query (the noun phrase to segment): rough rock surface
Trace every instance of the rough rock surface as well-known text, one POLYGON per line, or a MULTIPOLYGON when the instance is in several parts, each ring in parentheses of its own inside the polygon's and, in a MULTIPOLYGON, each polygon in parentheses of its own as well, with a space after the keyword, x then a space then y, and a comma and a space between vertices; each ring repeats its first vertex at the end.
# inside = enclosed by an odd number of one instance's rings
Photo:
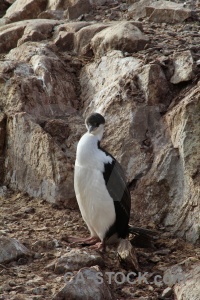
POLYGON ((52 268, 54 265, 54 272, 58 274, 65 274, 66 272, 79 270, 80 269, 84 267, 89 267, 95 265, 104 266, 104 262, 100 254, 94 253, 96 252, 91 253, 87 251, 83 250, 72 249, 71 251, 63 256, 62 256, 52 264, 48 267, 52 268))
MULTIPOLYGON (((113 154, 117 156, 126 170, 126 174, 130 182, 137 176, 144 173, 151 165, 152 154, 151 145, 147 145, 148 151, 141 151, 141 147, 143 146, 143 142, 147 140, 147 130, 154 132, 155 130, 159 132, 159 128, 156 128, 160 118, 159 110, 159 105, 152 106, 150 101, 160 101, 160 97, 165 89, 165 95, 167 90, 167 85, 164 74, 162 74, 160 84, 155 85, 153 80, 147 80, 146 77, 149 77, 149 69, 148 65, 144 70, 142 60, 132 57, 124 57, 120 51, 116 51, 104 56, 97 62, 92 63, 84 68, 80 75, 80 83, 82 87, 83 111, 84 115, 87 115, 93 111, 98 111, 106 115, 107 124, 110 124, 106 129, 104 144, 113 154), (144 83, 142 90, 138 81, 138 76, 144 83), (148 86, 148 93, 146 84, 148 86)), ((154 69, 151 65, 151 77, 155 77, 158 73, 159 67, 154 69)))
POLYGON ((166 22, 167 23, 173 23, 182 22, 190 17, 192 13, 191 10, 184 7, 184 4, 180 3, 175 3, 170 1, 158 0, 160 1, 150 0, 139 0, 141 1, 136 1, 129 9, 129 16, 132 17, 136 18, 140 17, 148 17, 149 21, 160 23, 166 22))
POLYGON ((17 240, 12 238, 2 237, 0 237, 0 263, 7 263, 11 261, 27 255, 30 255, 30 251, 22 244, 17 240))
POLYGON ((22 37, 24 30, 29 21, 21 21, 19 22, 7 25, 0 27, 0 37, 1 41, 0 48, 0 53, 5 53, 13 48, 17 46, 17 44, 18 40, 22 37))
POLYGON ((157 218, 174 231, 185 237, 190 241, 195 242, 199 240, 199 216, 198 212, 199 186, 199 167, 200 155, 197 150, 200 146, 199 132, 200 112, 199 99, 200 91, 199 86, 194 86, 181 102, 170 110, 160 124, 163 128, 163 135, 159 144, 157 139, 154 150, 156 154, 151 167, 147 175, 143 177, 132 194, 133 196, 133 204, 135 208, 133 212, 135 219, 139 220, 148 218, 148 213, 156 221, 157 218), (164 126, 166 129, 166 139, 164 139, 164 126), (146 208, 144 213, 140 209, 145 206, 146 208), (189 207, 193 207, 192 211, 189 207))
MULTIPOLYGON (((88 234, 88 230, 78 211, 69 209, 64 209, 40 199, 31 197, 22 193, 11 193, 8 189, 1 193, 2 187, 0 190, 0 216, 0 234, 6 237, 15 238, 21 241, 27 248, 32 250, 33 255, 30 257, 23 257, 6 264, 0 264, 0 286, 1 284, 0 296, 10 300, 33 299, 36 297, 44 299, 52 299, 53 295, 56 295, 77 272, 72 270, 69 275, 55 273, 55 262, 72 250, 71 246, 66 241, 66 236, 78 235, 85 238, 88 234)), ((122 282, 123 278, 118 272, 126 276, 128 272, 133 272, 133 269, 126 269, 120 264, 116 254, 116 248, 109 249, 103 254, 95 253, 96 257, 100 255, 104 263, 101 267, 102 272, 105 273, 105 280, 112 292, 114 299, 119 299, 123 300, 143 297, 147 299, 159 299, 164 291, 167 287, 159 276, 159 285, 153 283, 155 274, 164 277, 164 272, 171 266, 179 263, 185 260, 189 257, 193 256, 196 260, 200 258, 200 252, 199 247, 185 242, 183 239, 173 237, 162 227, 160 231, 160 238, 154 241, 154 249, 136 249, 136 252, 142 274, 148 272, 146 279, 149 284, 140 282, 135 276, 130 276, 130 281, 136 281, 134 285, 126 281, 123 283, 115 284, 115 275, 118 282, 122 282), (109 281, 109 275, 105 272, 114 272, 109 281)), ((149 228, 155 228, 155 223, 148 223, 149 228)), ((79 250, 82 252, 84 248, 76 247, 75 252, 79 250)), ((91 250, 86 247, 85 252, 92 254, 91 250)), ((174 292, 168 299, 174 300, 174 292)), ((91 292, 94 291, 91 284, 91 292)))
POLYGON ((95 35, 91 42, 91 45, 94 52, 96 56, 102 56, 106 54, 109 50, 119 50, 131 53, 136 51, 143 50, 144 48, 148 43, 148 38, 135 26, 130 22, 122 22, 105 29, 99 33, 95 35))
MULTIPOLYGON (((131 223, 161 231, 162 238, 154 242, 156 248, 147 250, 136 249, 139 266, 143 272, 148 271, 148 284, 137 284, 137 289, 127 282, 120 286, 112 281, 111 286, 115 299, 160 299, 167 286, 163 283, 159 286, 152 284, 152 277, 156 274, 162 274, 171 265, 177 264, 191 256, 200 257, 199 249, 185 241, 189 241, 198 245, 200 235, 199 190, 199 139, 200 91, 199 87, 200 71, 200 40, 199 31, 200 5, 199 1, 188 0, 181 4, 179 0, 163 2, 165 6, 155 6, 152 1, 117 0, 109 1, 90 1, 92 7, 72 22, 66 18, 67 11, 78 1, 49 0, 41 1, 3 0, 1 9, 2 18, 0 22, 0 211, 0 234, 8 238, 17 238, 28 248, 36 252, 27 262, 23 257, 5 264, 0 264, 1 283, 0 296, 11 300, 40 298, 48 299, 57 294, 64 284, 63 274, 54 273, 55 263, 65 255, 69 245, 64 238, 65 235, 77 235, 78 231, 84 238, 88 233, 78 211, 71 209, 77 206, 73 187, 73 171, 77 141, 85 131, 84 118, 94 110, 104 113, 106 120, 105 134, 102 143, 121 163, 126 173, 132 198, 131 223), (133 30, 149 42, 135 50, 133 30), (166 14, 169 4, 171 14, 166 14), (102 38, 103 32, 110 33, 102 38)), ((109 249, 103 257, 104 263, 103 270, 126 273, 125 269, 120 267, 116 254, 116 249, 109 249)), ((175 300, 176 287, 168 298, 175 300)), ((186 292, 182 290, 180 294, 183 299, 186 292)), ((191 268, 195 278, 195 269, 191 268)), ((74 277, 77 271, 72 271, 74 277)))
POLYGON ((38 14, 44 10, 46 6, 47 1, 45 0, 16 0, 8 9, 4 17, 6 20, 7 18, 7 23, 19 21, 28 19, 32 19, 37 18, 38 14))
POLYGON ((194 76, 193 70, 194 68, 194 64, 193 57, 191 51, 190 51, 186 50, 188 51, 184 51, 181 53, 176 53, 174 56, 173 62, 174 64, 174 73, 170 81, 171 83, 176 84, 182 82, 191 80, 194 76))
POLYGON ((4 168, 4 150, 6 134, 6 115, 4 113, 0 112, 0 171, 1 169, 0 176, 0 183, 4 182, 3 181, 4 171, 3 172, 4 168))
POLYGON ((189 9, 184 8, 183 4, 179 4, 169 1, 165 1, 161 0, 159 1, 153 2, 150 6, 146 7, 146 16, 150 18, 148 19, 153 22, 162 23, 162 22, 171 23, 182 22, 190 17, 191 17, 191 10, 189 9))
POLYGON ((43 45, 28 43, 12 50, 7 57, 7 61, 1 63, 1 67, 2 71, 1 76, 7 80, 6 91, 4 88, 4 83, 1 87, 1 99, 8 116, 8 143, 5 167, 5 180, 14 188, 26 191, 33 196, 40 196, 47 199, 51 202, 64 201, 68 199, 73 199, 74 195, 73 182, 73 164, 75 157, 76 144, 74 144, 74 137, 78 134, 80 138, 83 131, 82 118, 78 116, 75 109, 76 103, 75 79, 69 68, 56 55, 43 45), (55 121, 61 130, 55 129, 55 121), (67 129, 63 137, 62 128, 67 129), (64 76, 66 81, 61 81, 64 76), (7 96, 9 93, 9 100, 7 96))
POLYGON ((58 294, 53 297, 53 300, 70 299, 97 299, 102 300, 106 299, 110 300, 114 299, 112 296, 110 289, 108 285, 102 276, 100 284, 97 279, 98 275, 98 272, 102 272, 101 271, 97 266, 89 268, 84 268, 79 271, 66 285, 58 294))
POLYGON ((79 54, 83 54, 84 55, 86 51, 87 53, 87 49, 89 46, 92 38, 99 32, 106 28, 109 25, 103 24, 91 24, 91 25, 81 28, 75 35, 75 49, 79 54))
POLYGON ((164 274, 165 274, 166 279, 169 278, 169 285, 173 285, 174 282, 174 293, 177 300, 188 300, 192 299, 197 300, 199 299, 200 289, 199 283, 200 279, 200 262, 197 258, 193 257, 189 257, 189 258, 183 261, 178 264, 173 266, 166 270, 164 274))
POLYGON ((91 11, 91 7, 92 9, 91 4, 89 0, 75 0, 77 1, 72 1, 74 2, 72 6, 69 6, 66 12, 65 16, 70 20, 78 18, 80 15, 85 14, 91 11))

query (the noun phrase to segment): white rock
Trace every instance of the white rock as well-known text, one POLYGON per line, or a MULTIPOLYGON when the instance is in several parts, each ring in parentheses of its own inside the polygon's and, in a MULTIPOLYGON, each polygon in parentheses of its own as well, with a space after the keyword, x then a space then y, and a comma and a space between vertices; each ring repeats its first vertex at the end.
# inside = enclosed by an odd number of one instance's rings
POLYGON ((188 81, 192 79, 194 75, 193 70, 194 63, 192 55, 190 50, 186 50, 188 51, 179 52, 175 53, 173 61, 174 65, 174 73, 170 80, 171 83, 176 84, 184 81, 188 81))

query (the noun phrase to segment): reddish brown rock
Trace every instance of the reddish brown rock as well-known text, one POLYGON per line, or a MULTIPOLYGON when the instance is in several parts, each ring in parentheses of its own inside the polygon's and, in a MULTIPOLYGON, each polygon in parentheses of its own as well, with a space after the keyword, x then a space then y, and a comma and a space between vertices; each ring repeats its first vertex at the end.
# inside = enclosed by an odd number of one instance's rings
POLYGON ((160 0, 160 1, 153 2, 150 6, 146 6, 146 16, 149 17, 149 21, 160 23, 166 22, 167 23, 173 23, 182 22, 190 17, 191 17, 191 10, 183 7, 183 4, 174 3, 174 2, 160 0))
POLYGON ((125 51, 131 53, 136 52, 143 49, 148 43, 148 38, 140 30, 140 29, 135 26, 130 22, 120 22, 108 28, 95 35, 91 42, 91 46, 96 56, 101 56, 105 55, 109 51, 114 50, 118 50, 125 51))
POLYGON ((54 53, 43 44, 31 43, 26 43, 12 50, 7 57, 7 61, 0 64, 1 70, 1 78, 6 78, 7 82, 6 93, 4 87, 4 80, 0 84, 0 90, 2 102, 5 111, 8 116, 7 143, 7 147, 5 173, 5 179, 8 185, 26 192, 33 196, 38 196, 51 202, 67 204, 74 207, 76 203, 74 200, 73 177, 73 166, 75 158, 75 146, 83 131, 84 123, 82 119, 76 112, 76 101, 75 80, 73 84, 73 72, 69 74, 67 67, 54 53))
POLYGON ((68 8, 65 15, 69 20, 75 19, 79 17, 80 15, 88 13, 91 11, 92 7, 89 0, 74 0, 72 5, 68 7, 68 8))
POLYGON ((0 27, 0 41, 1 39, 0 48, 0 53, 5 53, 11 49, 16 47, 17 45, 18 40, 21 38, 24 32, 24 30, 27 24, 29 24, 29 21, 21 21, 23 22, 12 23, 14 24, 5 25, 0 27))
POLYGON ((180 3, 176 3, 168 1, 161 0, 157 1, 153 0, 139 0, 141 1, 137 1, 130 6, 128 10, 129 10, 129 17, 133 18, 135 19, 148 17, 150 22, 162 23, 164 22, 169 23, 173 23, 182 22, 190 17, 191 17, 191 10, 184 7, 184 4, 180 3))
POLYGON ((160 109, 160 111, 166 111, 167 108, 170 102, 169 86, 167 80, 163 71, 161 67, 157 64, 151 64, 149 65, 145 65, 141 70, 138 75, 138 81, 142 90, 144 91, 145 98, 149 106, 150 105, 158 105, 160 109))
POLYGON ((4 17, 7 19, 7 22, 14 22, 24 20, 37 18, 38 14, 42 12, 45 8, 47 4, 47 0, 16 0, 9 8, 6 13, 4 17))
POLYGON ((73 49, 74 47, 74 33, 71 32, 59 31, 54 40, 54 44, 58 47, 59 50, 64 51, 69 51, 73 49))
POLYGON ((35 41, 46 40, 52 36, 53 27, 59 24, 59 21, 51 20, 35 19, 37 20, 32 21, 27 25, 25 29, 22 37, 18 40, 18 44, 17 45, 19 46, 24 43, 28 41, 35 41))
POLYGON ((93 24, 85 27, 79 30, 75 35, 75 49, 79 54, 83 54, 85 53, 85 49, 90 45, 91 39, 99 32, 108 27, 108 25, 101 23, 96 23, 98 24, 93 24))

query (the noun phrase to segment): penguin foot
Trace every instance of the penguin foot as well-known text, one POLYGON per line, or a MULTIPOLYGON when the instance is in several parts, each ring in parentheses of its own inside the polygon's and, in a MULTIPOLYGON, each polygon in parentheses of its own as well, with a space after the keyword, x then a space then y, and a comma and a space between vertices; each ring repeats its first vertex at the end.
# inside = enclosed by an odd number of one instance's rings
POLYGON ((99 251, 104 252, 105 250, 105 244, 102 242, 98 242, 96 243, 88 248, 90 248, 90 249, 99 251))
POLYGON ((81 237, 68 237, 67 241, 73 244, 78 243, 89 245, 93 245, 96 244, 99 240, 99 238, 97 237, 79 238, 81 237))

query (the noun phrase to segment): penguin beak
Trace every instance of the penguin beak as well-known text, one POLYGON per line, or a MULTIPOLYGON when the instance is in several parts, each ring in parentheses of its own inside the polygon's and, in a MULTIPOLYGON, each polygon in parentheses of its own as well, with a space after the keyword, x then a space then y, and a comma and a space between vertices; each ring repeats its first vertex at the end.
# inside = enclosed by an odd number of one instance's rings
POLYGON ((88 127, 89 134, 90 133, 97 127, 91 125, 88 127))

